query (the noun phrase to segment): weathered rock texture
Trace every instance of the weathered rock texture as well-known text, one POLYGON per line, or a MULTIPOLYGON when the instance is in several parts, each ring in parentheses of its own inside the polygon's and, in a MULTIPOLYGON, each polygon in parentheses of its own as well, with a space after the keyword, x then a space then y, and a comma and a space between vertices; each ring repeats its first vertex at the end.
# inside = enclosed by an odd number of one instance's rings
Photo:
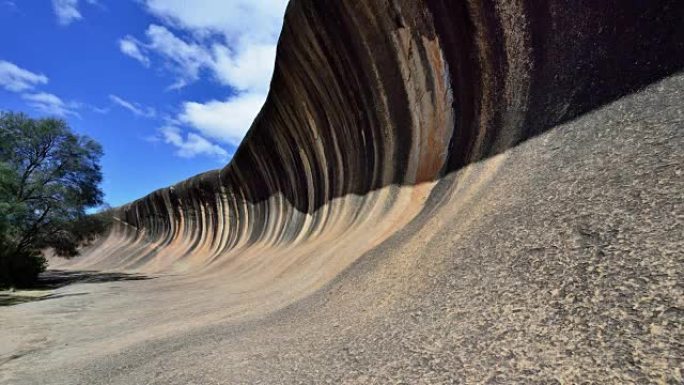
MULTIPOLYGON (((684 66, 684 3, 678 0, 636 1, 294 0, 288 7, 269 98, 230 164, 153 193, 116 210, 117 221, 108 236, 67 267, 74 269, 121 270, 163 275, 155 281, 131 284, 134 300, 107 299, 92 306, 120 321, 113 336, 87 312, 76 323, 84 327, 65 351, 77 358, 78 375, 62 374, 73 383, 191 383, 300 383, 541 383, 681 383, 682 344, 682 226, 682 77, 676 73, 684 66), (90 362, 87 358, 123 352, 128 353, 90 362), (167 361, 175 368, 156 371, 167 361)), ((31 311, 28 304, 9 319, 17 335, 31 334, 23 322, 31 311)), ((30 357, 16 362, 17 374, 30 365, 30 357)), ((70 328, 51 326, 68 336, 70 328)))
MULTIPOLYGON (((684 42, 682 5, 679 1, 582 2, 553 0, 540 3, 524 1, 326 1, 298 0, 290 4, 278 50, 278 58, 268 100, 230 164, 221 170, 207 172, 117 209, 119 222, 98 262, 112 268, 188 268, 221 263, 254 247, 281 248, 307 245, 325 240, 327 250, 340 245, 351 231, 379 241, 407 222, 422 209, 428 186, 418 194, 398 188, 432 182, 470 163, 498 154, 526 139, 680 69, 684 42)), ((92 252, 87 262, 93 262, 102 248, 92 252)))

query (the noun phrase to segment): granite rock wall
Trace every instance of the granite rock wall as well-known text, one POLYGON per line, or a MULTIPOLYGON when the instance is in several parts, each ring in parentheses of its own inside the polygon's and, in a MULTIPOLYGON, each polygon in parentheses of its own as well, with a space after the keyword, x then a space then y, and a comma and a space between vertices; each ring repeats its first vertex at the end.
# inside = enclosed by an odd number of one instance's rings
POLYGON ((229 165, 222 169, 207 172, 115 209, 116 221, 108 237, 86 252, 77 263, 94 267, 155 270, 207 268, 252 248, 272 250, 269 258, 277 258, 278 250, 293 248, 329 248, 348 262, 394 233, 424 209, 435 184, 445 175, 502 152, 531 137, 679 70, 683 63, 682 1, 550 1, 350 0, 293 0, 288 8, 278 48, 276 66, 267 101, 229 165), (340 250, 343 244, 357 243, 359 248, 340 250))

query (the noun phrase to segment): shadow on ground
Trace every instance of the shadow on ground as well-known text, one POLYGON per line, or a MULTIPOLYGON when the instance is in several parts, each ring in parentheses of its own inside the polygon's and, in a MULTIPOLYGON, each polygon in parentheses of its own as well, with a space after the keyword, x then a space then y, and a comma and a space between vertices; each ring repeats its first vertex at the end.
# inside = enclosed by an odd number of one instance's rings
POLYGON ((133 281, 153 279, 154 277, 139 274, 135 274, 115 272, 83 271, 47 270, 40 277, 36 289, 47 290, 60 288, 71 284, 80 283, 98 283, 124 281, 133 281))
POLYGON ((146 280, 156 278, 150 276, 135 274, 111 272, 85 271, 50 270, 43 273, 40 277, 36 286, 29 289, 16 292, 0 292, 0 306, 10 306, 28 302, 39 301, 68 297, 86 295, 87 293, 56 294, 47 292, 59 288, 78 283, 97 283, 146 280))

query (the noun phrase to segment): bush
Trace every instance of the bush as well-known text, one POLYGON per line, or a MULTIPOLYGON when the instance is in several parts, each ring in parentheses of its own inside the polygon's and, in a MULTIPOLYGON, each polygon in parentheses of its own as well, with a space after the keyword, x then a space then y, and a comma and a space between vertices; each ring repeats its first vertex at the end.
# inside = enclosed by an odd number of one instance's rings
POLYGON ((45 270, 47 266, 47 262, 44 256, 39 252, 29 252, 25 251, 20 253, 0 253, 0 288, 21 288, 33 286, 37 281, 39 274, 45 270))

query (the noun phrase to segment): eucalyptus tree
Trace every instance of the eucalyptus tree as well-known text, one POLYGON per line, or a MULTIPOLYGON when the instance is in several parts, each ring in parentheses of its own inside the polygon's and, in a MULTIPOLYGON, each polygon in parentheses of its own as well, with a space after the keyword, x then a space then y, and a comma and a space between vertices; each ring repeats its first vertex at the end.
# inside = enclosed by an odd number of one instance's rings
POLYGON ((31 284, 46 267, 44 252, 51 249, 58 256, 69 257, 77 256, 79 245, 94 238, 106 228, 106 215, 88 215, 88 211, 103 204, 103 194, 99 186, 102 180, 100 160, 103 154, 101 146, 95 140, 72 132, 64 120, 51 118, 33 119, 23 114, 1 113, 0 118, 0 286, 18 286, 31 284))

